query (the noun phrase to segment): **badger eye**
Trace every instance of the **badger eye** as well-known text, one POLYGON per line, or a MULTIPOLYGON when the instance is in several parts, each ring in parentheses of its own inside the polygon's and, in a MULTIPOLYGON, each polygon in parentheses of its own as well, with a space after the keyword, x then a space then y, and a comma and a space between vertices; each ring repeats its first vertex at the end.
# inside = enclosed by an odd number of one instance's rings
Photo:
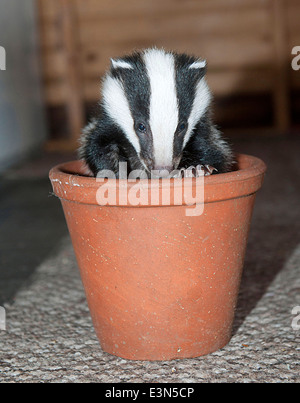
POLYGON ((146 133, 146 127, 143 123, 139 123, 138 126, 138 131, 144 134, 146 133))
POLYGON ((179 133, 183 132, 186 128, 186 123, 185 122, 181 122, 178 127, 178 131, 179 133))

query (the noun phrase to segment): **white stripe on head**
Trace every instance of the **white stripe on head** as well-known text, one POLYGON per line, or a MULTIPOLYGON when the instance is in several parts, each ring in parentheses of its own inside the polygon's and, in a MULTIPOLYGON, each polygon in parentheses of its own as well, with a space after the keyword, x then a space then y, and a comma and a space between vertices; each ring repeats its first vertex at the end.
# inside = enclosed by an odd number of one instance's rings
POLYGON ((119 126, 123 131, 130 142, 138 153, 140 152, 140 144, 138 138, 134 129, 134 121, 130 109, 128 101, 125 94, 124 88, 121 81, 108 75, 105 79, 103 83, 103 87, 102 91, 103 95, 103 100, 105 109, 115 124, 119 126))
POLYGON ((173 154, 173 148, 174 134, 178 125, 178 104, 176 90, 176 84, 175 61, 173 55, 162 50, 155 49, 145 50, 144 57, 147 72, 150 82, 151 93, 150 98, 150 125, 153 137, 154 159, 156 166, 172 166, 173 154))
POLYGON ((193 130, 194 130, 195 126, 199 121, 206 111, 211 101, 211 94, 206 81, 203 77, 198 83, 196 87, 195 96, 191 112, 188 121, 188 127, 183 144, 184 148, 191 136, 193 130))
POLYGON ((205 60, 203 61, 199 60, 193 63, 189 66, 189 69, 201 69, 206 67, 206 62, 205 60))
POLYGON ((129 69, 133 69, 133 66, 129 63, 123 60, 119 59, 120 60, 111 59, 111 63, 113 68, 115 69, 122 68, 129 69))

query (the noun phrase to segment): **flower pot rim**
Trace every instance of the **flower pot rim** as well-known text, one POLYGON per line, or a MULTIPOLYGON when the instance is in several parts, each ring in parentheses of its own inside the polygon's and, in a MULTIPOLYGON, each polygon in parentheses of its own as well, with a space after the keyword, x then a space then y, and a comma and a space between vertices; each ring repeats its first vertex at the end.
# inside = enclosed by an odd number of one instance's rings
MULTIPOLYGON (((105 183, 106 188, 117 187, 120 192, 127 193, 138 182, 121 179, 99 179, 85 175, 86 167, 83 161, 79 160, 75 160, 59 164, 51 169, 49 175, 53 188, 54 192, 60 199, 72 201, 80 203, 97 205, 96 194, 101 184, 105 183)), ((266 169, 265 163, 260 159, 251 155, 241 154, 236 154, 236 161, 239 169, 231 172, 213 175, 204 177, 204 203, 226 200, 239 197, 243 197, 254 193, 261 187, 266 169)), ((152 179, 151 181, 146 179, 139 180, 140 187, 146 186, 147 183, 151 183, 151 191, 159 192, 168 187, 174 193, 180 191, 181 193, 183 179, 173 179, 152 179)), ((197 180, 189 178, 184 185, 192 188, 196 188, 197 180)), ((140 207, 138 206, 133 206, 127 205, 127 207, 140 207)), ((115 206, 124 206, 116 203, 115 206)), ((157 205, 151 206, 148 207, 158 207, 157 205)), ((189 203, 182 203, 183 206, 189 203)))

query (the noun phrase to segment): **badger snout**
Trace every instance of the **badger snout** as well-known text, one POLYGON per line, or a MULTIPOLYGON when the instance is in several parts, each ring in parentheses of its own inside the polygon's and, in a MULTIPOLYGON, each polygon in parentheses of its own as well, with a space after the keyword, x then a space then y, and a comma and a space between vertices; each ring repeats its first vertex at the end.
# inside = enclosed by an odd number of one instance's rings
POLYGON ((173 166, 167 165, 169 166, 165 166, 157 165, 159 166, 155 166, 154 169, 154 170, 161 171, 165 171, 165 170, 169 172, 169 173, 173 170, 173 166))
POLYGON ((173 169, 173 167, 171 166, 155 166, 154 169, 154 175, 161 178, 164 178, 168 177, 173 169))

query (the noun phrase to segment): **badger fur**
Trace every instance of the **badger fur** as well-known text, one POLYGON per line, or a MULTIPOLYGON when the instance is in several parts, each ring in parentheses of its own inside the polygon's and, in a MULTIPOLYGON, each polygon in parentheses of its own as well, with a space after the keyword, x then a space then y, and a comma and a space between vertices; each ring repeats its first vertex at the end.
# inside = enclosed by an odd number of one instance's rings
POLYGON ((223 173, 230 170, 232 163, 232 153, 230 147, 223 139, 211 119, 211 106, 212 96, 205 79, 206 62, 188 55, 152 48, 120 58, 111 60, 111 67, 103 80, 102 99, 99 105, 99 114, 83 131, 79 153, 95 177, 101 170, 112 170, 118 178, 119 162, 127 162, 128 173, 134 170, 145 170, 149 177, 152 170, 165 170, 186 169, 192 166, 214 167, 217 173, 223 173))

